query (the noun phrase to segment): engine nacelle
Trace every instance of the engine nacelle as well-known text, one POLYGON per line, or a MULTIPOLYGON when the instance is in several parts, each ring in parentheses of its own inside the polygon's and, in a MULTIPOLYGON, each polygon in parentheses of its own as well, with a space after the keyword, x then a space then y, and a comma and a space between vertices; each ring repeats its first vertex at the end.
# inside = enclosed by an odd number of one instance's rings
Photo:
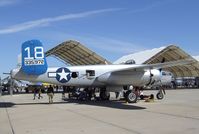
POLYGON ((152 69, 152 70, 140 71, 135 71, 123 73, 107 73, 100 76, 97 80, 100 82, 107 83, 105 84, 112 85, 121 85, 121 86, 125 85, 142 86, 147 86, 152 85, 157 82, 161 80, 161 75, 160 71, 156 69, 152 69))
POLYGON ((147 70, 144 74, 143 79, 145 82, 145 86, 150 86, 155 84, 156 83, 161 81, 161 74, 160 70, 156 69, 150 69, 152 70, 147 70))

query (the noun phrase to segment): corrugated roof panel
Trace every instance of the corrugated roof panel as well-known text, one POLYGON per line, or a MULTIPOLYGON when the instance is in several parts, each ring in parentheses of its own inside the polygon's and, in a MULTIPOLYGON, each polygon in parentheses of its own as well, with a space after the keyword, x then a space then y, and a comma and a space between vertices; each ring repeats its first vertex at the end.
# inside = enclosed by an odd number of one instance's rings
POLYGON ((70 40, 62 43, 55 47, 49 50, 45 53, 47 57, 48 56, 53 56, 53 55, 58 58, 56 59, 60 59, 65 62, 64 63, 72 65, 83 65, 100 64, 111 64, 111 62, 110 62, 84 46, 79 43, 80 42, 70 40))

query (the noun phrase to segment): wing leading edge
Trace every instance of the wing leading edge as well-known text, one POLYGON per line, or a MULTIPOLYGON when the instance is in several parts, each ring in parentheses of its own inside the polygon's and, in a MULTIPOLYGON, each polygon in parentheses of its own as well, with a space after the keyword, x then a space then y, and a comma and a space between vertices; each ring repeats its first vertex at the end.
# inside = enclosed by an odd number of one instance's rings
POLYGON ((168 62, 161 63, 151 64, 145 64, 133 66, 128 68, 115 70, 109 73, 119 73, 126 72, 139 71, 143 71, 151 69, 158 69, 171 67, 176 66, 184 65, 188 65, 193 63, 196 62, 194 59, 182 59, 184 60, 180 60, 168 62))

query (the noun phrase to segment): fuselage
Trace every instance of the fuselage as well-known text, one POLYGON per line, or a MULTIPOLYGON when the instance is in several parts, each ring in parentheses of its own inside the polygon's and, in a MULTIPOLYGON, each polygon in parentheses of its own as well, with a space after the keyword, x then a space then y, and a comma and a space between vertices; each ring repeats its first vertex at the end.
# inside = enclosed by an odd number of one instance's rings
POLYGON ((95 86, 93 87, 100 86, 121 86, 126 85, 143 86, 147 84, 151 84, 161 79, 161 75, 159 70, 156 69, 140 71, 139 70, 129 71, 124 71, 121 73, 116 71, 126 69, 130 67, 137 67, 140 65, 91 65, 89 66, 79 66, 57 67, 49 67, 45 73, 40 75, 27 75, 27 74, 23 72, 21 68, 15 69, 12 70, 12 77, 16 79, 23 80, 27 80, 33 82, 42 82, 55 84, 59 85, 74 86, 95 86))

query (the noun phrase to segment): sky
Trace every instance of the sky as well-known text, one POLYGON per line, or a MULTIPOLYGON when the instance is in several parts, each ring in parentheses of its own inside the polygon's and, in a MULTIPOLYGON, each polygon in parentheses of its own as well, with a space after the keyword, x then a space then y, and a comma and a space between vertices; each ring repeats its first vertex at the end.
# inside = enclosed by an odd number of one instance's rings
MULTIPOLYGON (((156 47, 167 46, 171 44, 177 45, 191 55, 199 55, 199 0, 0 0, 0 55, 1 59, 0 70, 0 76, 5 77, 2 73, 7 72, 16 67, 17 63, 17 57, 20 52, 22 43, 28 40, 37 39, 41 41, 46 51, 67 40, 75 40, 80 42, 103 57, 112 62, 125 55, 156 47)), ((51 57, 47 59, 49 66, 63 66, 64 64, 51 57)))

